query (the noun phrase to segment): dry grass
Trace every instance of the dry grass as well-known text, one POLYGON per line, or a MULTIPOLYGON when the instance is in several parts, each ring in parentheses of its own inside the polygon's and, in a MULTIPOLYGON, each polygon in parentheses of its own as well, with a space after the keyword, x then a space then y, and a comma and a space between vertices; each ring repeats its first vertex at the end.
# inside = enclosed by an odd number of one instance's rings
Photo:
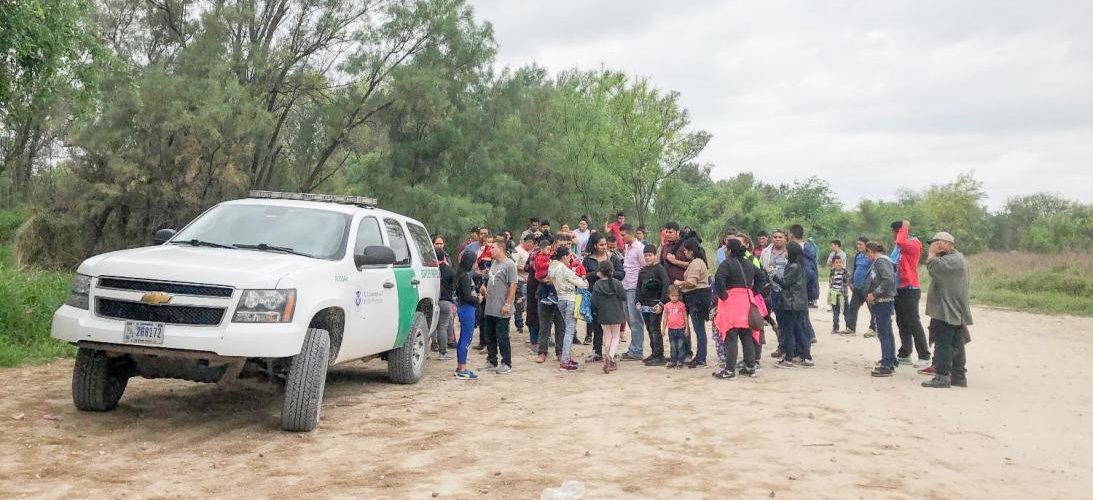
POLYGON ((1085 253, 1053 254, 1012 253, 987 253, 970 256, 969 263, 972 273, 972 298, 975 303, 1033 312, 1093 316, 1093 254, 1085 253))

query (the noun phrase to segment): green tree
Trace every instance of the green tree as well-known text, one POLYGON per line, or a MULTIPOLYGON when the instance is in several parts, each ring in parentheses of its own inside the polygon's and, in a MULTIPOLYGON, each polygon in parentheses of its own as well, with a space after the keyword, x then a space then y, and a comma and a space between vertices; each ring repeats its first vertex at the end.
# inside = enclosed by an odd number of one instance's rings
POLYGON ((631 82, 623 74, 613 75, 612 95, 609 106, 613 125, 609 138, 608 159, 613 170, 624 182, 640 224, 645 224, 657 190, 662 182, 674 176, 693 162, 712 138, 707 132, 689 130, 690 120, 688 112, 680 105, 678 92, 663 92, 651 85, 646 78, 631 82))
POLYGON ((56 142, 64 134, 73 117, 89 110, 98 79, 96 63, 102 63, 103 55, 97 40, 97 30, 91 18, 92 4, 83 0, 7 0, 0 3, 0 175, 8 178, 8 203, 26 198, 35 166, 41 166, 43 155, 57 146, 56 142))

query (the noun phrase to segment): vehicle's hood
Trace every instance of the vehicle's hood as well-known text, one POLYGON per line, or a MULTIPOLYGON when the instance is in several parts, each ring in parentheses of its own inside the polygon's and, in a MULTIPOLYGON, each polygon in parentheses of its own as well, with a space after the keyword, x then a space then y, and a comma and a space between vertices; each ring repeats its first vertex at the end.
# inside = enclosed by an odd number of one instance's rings
POLYGON ((238 288, 274 288, 282 277, 292 272, 326 262, 295 255, 237 249, 226 249, 172 245, 165 245, 125 250, 99 255, 86 260, 79 268, 79 273, 94 276, 111 276, 150 279, 160 281, 171 281, 234 286, 238 288))

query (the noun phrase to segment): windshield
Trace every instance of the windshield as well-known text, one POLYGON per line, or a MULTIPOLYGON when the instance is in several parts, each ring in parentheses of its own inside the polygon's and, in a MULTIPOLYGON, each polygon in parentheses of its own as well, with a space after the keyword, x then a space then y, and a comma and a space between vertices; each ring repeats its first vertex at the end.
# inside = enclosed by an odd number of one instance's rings
POLYGON ((251 246, 263 245, 288 249, 320 259, 337 260, 343 258, 351 215, 326 210, 270 205, 252 205, 232 204, 216 206, 200 216, 172 239, 172 243, 185 243, 193 240, 232 247, 236 245, 251 246))

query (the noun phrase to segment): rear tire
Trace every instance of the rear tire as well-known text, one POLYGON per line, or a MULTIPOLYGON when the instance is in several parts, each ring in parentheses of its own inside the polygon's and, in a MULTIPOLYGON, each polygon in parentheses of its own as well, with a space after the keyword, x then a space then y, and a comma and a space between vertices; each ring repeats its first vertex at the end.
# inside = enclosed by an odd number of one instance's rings
POLYGON ((74 404, 77 409, 84 411, 106 412, 115 409, 126 388, 132 372, 127 358, 109 358, 105 351, 79 347, 73 371, 72 386, 72 395, 74 404))
POLYGON ((286 431, 295 432, 308 432, 313 430, 318 424, 330 355, 330 340, 328 331, 319 329, 308 329, 300 354, 294 356, 291 360, 286 384, 282 411, 281 428, 286 431))
POLYGON ((427 352, 428 323, 422 312, 416 311, 413 317, 409 337, 404 345, 389 352, 387 357, 389 377, 393 383, 403 384, 412 384, 417 382, 422 378, 427 352))

